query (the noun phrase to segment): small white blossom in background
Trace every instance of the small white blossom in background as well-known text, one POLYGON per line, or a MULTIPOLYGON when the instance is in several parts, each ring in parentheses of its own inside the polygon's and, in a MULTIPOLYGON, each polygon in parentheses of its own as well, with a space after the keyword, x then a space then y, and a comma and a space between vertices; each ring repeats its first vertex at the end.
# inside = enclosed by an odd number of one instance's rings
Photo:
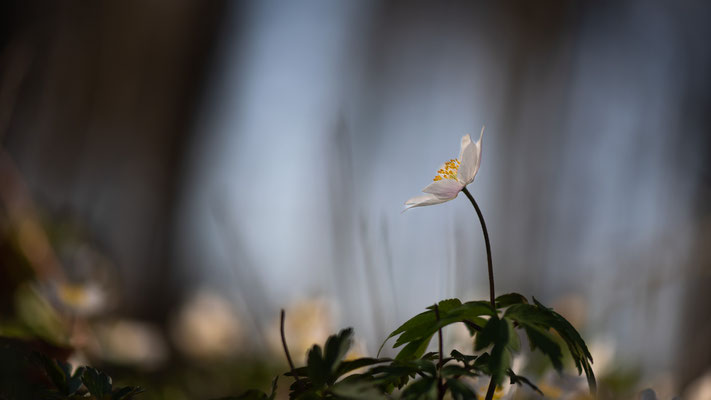
MULTIPOLYGON (((335 332, 333 311, 328 300, 322 298, 309 298, 292 302, 285 310, 285 335, 290 354, 297 366, 306 364, 308 350, 315 344, 323 346, 328 337, 335 332)), ((268 329, 270 346, 273 352, 284 357, 284 353, 280 333, 280 321, 276 317, 273 326, 268 329)))
POLYGON ((119 320, 111 322, 98 324, 94 328, 98 345, 94 350, 102 358, 117 364, 129 365, 149 370, 155 369, 164 364, 168 357, 168 347, 159 329, 151 324, 129 320, 119 320))
POLYGON ((171 336, 178 349, 187 356, 199 359, 225 358, 236 354, 244 343, 245 331, 232 304, 227 299, 205 290, 197 292, 188 302, 183 305, 171 322, 171 336))
POLYGON ((711 368, 707 372, 695 380, 690 384, 688 388, 685 392, 682 398, 686 400, 706 400, 711 399, 711 368))
POLYGON ((108 303, 105 290, 97 284, 92 282, 82 283, 60 282, 53 284, 53 296, 59 303, 60 308, 74 315, 85 317, 93 316, 98 314, 105 310, 108 303))

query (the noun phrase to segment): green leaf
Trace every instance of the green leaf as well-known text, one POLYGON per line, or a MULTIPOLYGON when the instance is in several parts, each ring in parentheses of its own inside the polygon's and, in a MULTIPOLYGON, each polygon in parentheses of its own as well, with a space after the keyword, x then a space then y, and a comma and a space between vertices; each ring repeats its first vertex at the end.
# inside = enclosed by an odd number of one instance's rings
POLYGON ((458 380, 454 379, 447 379, 445 383, 446 386, 449 390, 452 396, 453 400, 476 400, 477 398, 475 392, 468 386, 462 382, 458 380))
POLYGON ((450 354, 452 358, 465 364, 465 365, 469 365, 469 363, 477 359, 477 356, 473 355, 465 355, 455 349, 456 350, 452 350, 450 354))
POLYGON ((463 367, 459 365, 445 365, 441 370, 441 375, 446 378, 455 378, 461 376, 468 376, 473 377, 479 375, 475 372, 472 372, 469 368, 463 367))
MULTIPOLYGON (((438 303, 438 310, 440 313, 440 315, 445 314, 454 309, 462 305, 461 300, 455 298, 443 300, 438 303)), ((430 306, 426 309, 434 311, 434 306, 430 306)))
POLYGON ((513 329, 510 321, 496 317, 492 317, 477 336, 475 342, 475 350, 481 350, 493 344, 488 361, 488 369, 493 379, 497 385, 501 383, 505 374, 506 369, 510 368, 512 361, 512 352, 518 345, 518 337, 513 341, 515 336, 510 333, 513 329))
POLYGON ((337 377, 339 377, 347 373, 357 369, 373 365, 393 361, 389 358, 360 358, 353 360, 347 361, 343 361, 340 365, 336 373, 337 377))
POLYGON ((584 341, 578 332, 566 319, 556 312, 546 307, 534 298, 533 299, 536 306, 543 312, 549 315, 549 324, 561 337, 565 341, 580 375, 584 371, 586 375, 590 392, 594 395, 597 389, 595 377, 591 365, 593 359, 584 341))
POLYGON ((339 332, 339 334, 330 336, 326 341, 325 348, 324 363, 330 374, 336 371, 341 362, 342 358, 346 355, 352 344, 353 330, 352 328, 348 328, 339 332))
MULTIPOLYGON (((303 367, 295 368, 293 372, 298 376, 300 377, 304 377, 308 376, 308 371, 306 366, 303 367)), ((284 373, 285 376, 289 376, 290 377, 294 375, 291 370, 284 373)))
POLYGON ((437 392, 437 386, 435 378, 423 378, 418 380, 406 387, 401 396, 401 400, 426 400, 435 399, 437 392))
POLYGON ((268 395, 263 392, 259 390, 249 390, 238 396, 222 397, 224 398, 214 399, 215 400, 273 400, 276 395, 278 376, 276 376, 272 381, 271 395, 268 395))
POLYGON ((549 332, 532 325, 524 325, 524 330, 527 335, 531 349, 534 350, 537 348, 549 358, 554 368, 560 372, 562 369, 562 355, 561 348, 549 332))
POLYGON ((496 297, 495 301, 497 308, 504 308, 516 304, 528 304, 527 299, 522 295, 518 293, 509 293, 496 297))
POLYGON ((382 391, 377 388, 371 380, 363 378, 362 376, 351 376, 333 385, 332 392, 339 398, 353 400, 372 400, 387 399, 388 397, 384 395, 382 391))
POLYGON ((421 326, 427 326, 432 324, 436 322, 436 318, 433 311, 427 311, 417 315, 404 323, 390 334, 381 345, 377 354, 379 356, 380 353, 386 342, 391 338, 396 336, 401 333, 409 330, 416 329, 421 326))
POLYGON ((487 375, 491 375, 491 371, 489 367, 490 362, 491 358, 488 352, 484 352, 478 356, 474 363, 473 368, 482 372, 487 375))
POLYGON ((272 382, 272 386, 270 395, 268 399, 269 400, 274 400, 275 396, 276 396, 277 388, 278 376, 275 376, 272 382))
POLYGON ((436 371, 436 367, 433 361, 426 359, 420 359, 418 360, 409 361, 409 363, 416 366, 420 371, 428 374, 432 377, 436 376, 437 372, 436 371))
POLYGON ((103 399, 106 397, 110 397, 112 393, 112 387, 111 378, 107 375, 91 367, 87 367, 82 377, 82 381, 91 395, 98 399, 103 399))
POLYGON ((56 360, 52 359, 41 353, 33 353, 34 358, 40 363, 49 378, 61 394, 68 395, 73 394, 68 392, 67 378, 69 374, 56 360))
POLYGON ((116 390, 112 393, 111 400, 128 400, 133 398, 133 396, 137 395, 146 391, 140 387, 125 387, 116 390))
POLYGON ((307 355, 307 375, 313 382, 315 386, 319 387, 324 385, 328 380, 330 375, 330 371, 323 358, 321 347, 318 345, 314 345, 309 351, 307 355))
POLYGON ((474 301, 461 304, 458 299, 450 299, 438 303, 440 317, 438 321, 432 309, 423 313, 419 314, 406 322, 390 334, 381 347, 378 353, 379 354, 387 340, 395 336, 400 335, 393 347, 396 348, 405 344, 425 338, 430 337, 441 328, 453 323, 469 321, 476 319, 483 315, 494 316, 495 312, 489 303, 484 301, 474 301))
MULTIPOLYGON (((415 358, 409 355, 416 349, 426 349, 432 336, 440 329, 453 323, 463 322, 478 318, 483 315, 493 316, 494 312, 489 303, 485 302, 468 302, 463 304, 457 305, 458 301, 448 300, 444 307, 440 312, 440 319, 425 319, 420 313, 419 322, 415 324, 403 324, 408 326, 406 330, 399 329, 395 331, 401 333, 393 347, 398 347, 404 344, 409 344, 406 352, 402 356, 402 351, 396 358, 400 359, 415 358), (426 339, 427 341, 423 343, 421 339, 426 339)), ((434 314, 433 310, 428 312, 434 314)))
POLYGON ((385 366, 380 366, 372 368, 369 373, 373 378, 374 383, 383 387, 395 387, 400 388, 407 383, 410 377, 417 375, 418 368, 412 365, 408 365, 397 362, 393 362, 392 364, 385 366))
POLYGON ((520 385, 524 384, 527 385, 537 392, 542 396, 544 395, 542 391, 528 379, 522 376, 516 375, 511 369, 507 369, 507 374, 510 378, 510 383, 512 384, 516 384, 520 385))
POLYGON ((72 376, 67 381, 67 390, 66 395, 72 395, 78 391, 82 384, 82 378, 85 371, 86 367, 82 366, 77 368, 72 376))
POLYGON ((487 320, 483 318, 479 317, 468 318, 463 320, 463 321, 469 332, 472 337, 478 333, 482 328, 486 324, 487 320))
POLYGON ((412 341, 405 346, 397 355, 395 358, 397 360, 409 360, 416 359, 422 356, 428 346, 433 334, 432 334, 427 337, 412 341))
POLYGON ((558 345, 548 331, 552 329, 558 334, 566 345, 580 375, 585 372, 591 394, 596 394, 596 383, 591 364, 593 360, 582 337, 569 322, 559 314, 543 305, 533 297, 534 305, 522 304, 511 305, 506 311, 505 316, 515 321, 524 328, 531 343, 532 348, 538 348, 547 355, 557 370, 562 370, 562 354, 558 345))

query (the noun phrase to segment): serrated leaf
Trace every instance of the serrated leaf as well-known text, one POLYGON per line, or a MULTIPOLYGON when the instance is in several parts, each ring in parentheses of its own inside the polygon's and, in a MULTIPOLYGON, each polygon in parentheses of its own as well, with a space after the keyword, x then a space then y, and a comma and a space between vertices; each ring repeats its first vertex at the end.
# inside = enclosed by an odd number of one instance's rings
POLYGON ((510 319, 505 318, 502 320, 506 321, 507 325, 508 325, 509 341, 507 345, 509 349, 510 349, 512 353, 517 353, 520 349, 520 340, 518 334, 514 328, 513 323, 510 319))
POLYGON ((489 365, 491 357, 490 357, 489 353, 485 352, 481 354, 480 354, 473 364, 474 369, 481 371, 485 374, 490 375, 491 375, 491 370, 489 369, 489 365))
POLYGON ((468 302, 461 304, 458 299, 450 299, 440 302, 442 305, 439 310, 439 320, 437 320, 434 311, 430 310, 423 313, 419 314, 406 322, 397 329, 391 333, 381 346, 377 354, 379 354, 387 340, 395 336, 400 335, 393 346, 395 348, 414 341, 418 341, 423 338, 430 337, 441 328, 451 324, 476 319, 483 315, 493 316, 496 313, 488 302, 480 301, 468 302))
POLYGON ((596 392, 596 380, 591 365, 593 359, 583 339, 577 331, 566 319, 556 312, 537 301, 534 296, 533 300, 536 306, 542 311, 546 313, 550 316, 548 323, 561 337, 565 342, 577 367, 579 375, 585 372, 587 379, 590 392, 594 395, 596 392))
POLYGON ((480 333, 476 336, 475 347, 476 350, 481 350, 493 344, 493 346, 489 354, 488 365, 488 369, 493 379, 497 385, 501 383, 505 374, 506 369, 510 368, 512 361, 512 347, 515 348, 515 343, 512 343, 511 326, 510 321, 492 317, 487 323, 480 333))
POLYGON ((454 379, 449 379, 444 383, 449 390, 453 399, 454 400, 476 400, 477 397, 474 391, 468 386, 462 382, 458 380, 454 379))
MULTIPOLYGON (((293 372, 298 376, 300 377, 304 377, 308 376, 308 371, 306 366, 302 367, 295 368, 293 372)), ((294 375, 291 370, 286 372, 283 374, 290 377, 294 375)))
MULTIPOLYGON (((462 305, 462 302, 458 299, 454 298, 452 299, 448 299, 440 301, 437 305, 438 306, 438 310, 441 314, 446 313, 462 305)), ((434 310, 434 306, 430 306, 426 308, 429 310, 434 310)))
POLYGON ((91 367, 87 367, 82 377, 82 381, 88 390, 90 394, 98 399, 111 396, 112 392, 112 387, 111 378, 107 375, 91 367))
POLYGON ((479 317, 475 317, 471 318, 467 318, 463 320, 463 321, 469 332, 472 337, 481 331, 482 327, 486 324, 487 320, 483 318, 479 317))
POLYGON ((82 366, 77 368, 71 378, 67 380, 67 395, 72 395, 78 391, 82 384, 82 378, 85 371, 86 367, 82 366))
POLYGON ((272 381, 272 383, 271 392, 268 398, 268 400, 274 400, 277 390, 277 385, 279 376, 277 374, 272 381))
POLYGON ((48 357, 41 353, 34 353, 33 356, 42 366, 46 374, 61 394, 68 395, 72 393, 68 393, 67 374, 57 361, 48 357))
POLYGON ((431 339, 433 335, 413 341, 409 343, 396 355, 395 360, 411 360, 416 359, 422 356, 428 346, 431 339))
POLYGON ((319 345, 315 345, 308 351, 307 358, 307 375, 313 382, 315 386, 321 386, 325 384, 330 376, 330 372, 323 358, 321 347, 319 345))
POLYGON ((491 318, 487 323, 477 335, 475 339, 475 351, 479 351, 487 347, 496 341, 496 337, 499 333, 499 326, 500 318, 491 318))
POLYGON ((560 347, 550 333, 534 326, 530 325, 524 325, 524 330, 528 336, 530 346, 532 350, 538 349, 548 357, 556 370, 560 372, 562 369, 562 353, 560 347))
POLYGON ((452 350, 450 354, 452 358, 465 364, 465 365, 469 365, 472 361, 476 360, 478 356, 474 355, 467 355, 463 354, 455 349, 456 350, 452 350))
POLYGON ((473 377, 478 375, 477 373, 472 371, 468 368, 457 365, 445 365, 441 370, 441 375, 446 378, 455 378, 461 376, 468 376, 473 377))
MULTIPOLYGON (((329 372, 329 375, 336 371, 342 360, 352 345, 353 329, 348 327, 347 329, 341 330, 337 335, 333 335, 328 338, 325 345, 324 363, 329 372)), ((335 377, 329 376, 329 378, 334 378, 335 381, 335 377)), ((334 383, 332 381, 328 383, 334 383)))
POLYGON ((401 398, 403 400, 429 400, 435 398, 437 390, 436 380, 432 378, 422 378, 407 386, 402 393, 401 398))
POLYGON ((417 367, 420 371, 428 374, 432 377, 436 376, 436 367, 433 361, 426 359, 421 359, 409 361, 409 363, 417 367))
POLYGON ((131 399, 135 396, 146 391, 140 387, 126 387, 115 390, 112 394, 111 400, 127 400, 131 399))
POLYGON ((360 358, 353 360, 347 361, 343 361, 340 365, 336 373, 337 377, 339 377, 347 373, 357 369, 373 365, 393 361, 389 358, 360 358))
POLYGON ((516 384, 520 385, 524 384, 527 385, 537 392, 542 396, 545 394, 534 384, 530 380, 525 377, 517 375, 511 370, 507 370, 507 374, 510 378, 510 384, 516 384))
POLYGON ((404 323, 390 334, 381 345, 378 351, 377 355, 379 356, 380 353, 385 344, 390 338, 394 337, 403 332, 414 329, 422 325, 428 325, 437 321, 433 311, 427 311, 417 315, 404 323))
POLYGON ((370 400, 387 399, 387 397, 374 385, 372 381, 359 376, 351 376, 333 385, 332 391, 338 398, 352 400, 370 400))
POLYGON ((408 378, 415 375, 417 372, 417 368, 401 364, 394 363, 387 366, 379 366, 371 369, 369 373, 373 378, 375 383, 383 385, 389 385, 391 384, 399 388, 406 383, 408 378))
MULTIPOLYGON (((440 312, 440 319, 429 320, 429 323, 423 320, 418 324, 402 332, 394 345, 395 348, 407 343, 411 343, 415 341, 419 343, 422 338, 430 338, 442 328, 450 324, 463 322, 478 318, 482 315, 495 315, 490 305, 485 302, 468 302, 452 308, 447 308, 447 312, 440 312)), ((454 302, 449 305, 454 307, 454 302)), ((427 348, 428 341, 424 347, 427 348)))
POLYGON ((497 308, 504 308, 516 304, 528 304, 526 297, 518 293, 509 293, 496 297, 495 301, 497 308))

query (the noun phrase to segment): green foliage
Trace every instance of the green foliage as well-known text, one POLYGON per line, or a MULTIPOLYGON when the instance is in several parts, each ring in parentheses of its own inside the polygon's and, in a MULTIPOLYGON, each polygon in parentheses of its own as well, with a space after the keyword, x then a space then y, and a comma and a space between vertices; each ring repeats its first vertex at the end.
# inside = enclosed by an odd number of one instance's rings
POLYGON ((395 348, 406 345, 395 358, 402 360, 419 358, 427 348, 432 337, 439 329, 454 323, 476 324, 473 320, 480 321, 482 316, 494 316, 495 313, 488 302, 480 301, 467 302, 462 304, 458 299, 450 299, 438 302, 439 321, 436 317, 434 307, 430 307, 428 311, 419 314, 406 322, 390 334, 381 347, 391 338, 400 335, 393 346, 395 348))
POLYGON ((40 353, 34 353, 33 358, 49 379, 52 385, 44 389, 44 397, 59 400, 77 399, 98 400, 131 400, 137 395, 144 392, 142 388, 129 386, 125 387, 113 388, 111 377, 104 373, 92 367, 78 367, 73 374, 71 364, 58 360, 52 359, 40 353))
MULTIPOLYGON (((512 369, 513 356, 521 350, 518 331, 525 334, 532 350, 541 350, 558 372, 563 370, 563 355, 560 343, 565 343, 580 374, 586 372, 591 392, 595 392, 595 379, 591 366, 592 358, 584 342, 576 330, 559 314, 547 308, 534 299, 531 305, 523 295, 510 293, 497 297, 495 311, 487 301, 474 301, 463 303, 457 299, 444 300, 405 322, 388 336, 378 352, 380 352, 389 339, 395 338, 394 348, 401 348, 394 359, 384 358, 363 358, 347 361, 342 360, 351 345, 353 332, 350 328, 328 338, 324 346, 314 345, 308 352, 307 365, 285 374, 296 379, 290 388, 290 398, 296 400, 319 399, 384 399, 399 398, 409 400, 434 399, 449 393, 454 400, 477 399, 476 393, 463 378, 490 378, 499 386, 507 377, 511 384, 524 385, 541 394, 540 389, 528 379, 515 373, 512 369), (473 340, 475 354, 465 354, 458 350, 452 350, 448 358, 435 352, 425 353, 433 337, 443 328, 454 323, 463 323, 468 328, 473 340)), ((268 399, 267 395, 261 392, 249 391, 238 399, 268 399)))
MULTIPOLYGON (((558 371, 563 371, 563 356, 559 341, 564 342, 569 350, 579 373, 586 372, 592 393, 595 389, 595 379, 590 365, 592 358, 584 342, 578 333, 562 316, 535 300, 533 305, 521 294, 510 293, 497 297, 495 310, 486 301, 474 301, 463 303, 457 299, 444 300, 405 322, 387 337, 378 354, 389 339, 396 337, 394 348, 402 347, 394 359, 384 358, 363 358, 347 361, 342 361, 351 346, 353 332, 350 328, 328 338, 324 347, 315 344, 308 352, 307 365, 285 374, 296 379, 290 388, 290 399, 299 400, 322 399, 389 399, 398 397, 405 400, 419 400, 441 398, 448 392, 453 400, 477 399, 476 393, 463 378, 489 377, 499 386, 507 376, 511 384, 524 385, 541 394, 540 389, 528 379, 515 373, 512 369, 513 356, 521 350, 518 330, 526 333, 532 351, 538 349, 547 356, 558 371), (463 323, 469 328, 476 354, 466 354, 454 349, 447 358, 435 352, 425 353, 433 336, 441 329, 453 323, 463 323)), ((262 392, 248 391, 240 397, 228 399, 272 399, 262 392)))
POLYGON ((278 376, 273 379, 272 384, 271 393, 268 395, 262 391, 256 390, 249 390, 241 395, 239 396, 224 397, 214 400, 273 400, 276 395, 278 376))
MULTIPOLYGON (((394 358, 363 358, 344 360, 353 342, 353 330, 349 328, 329 337, 323 346, 316 344, 308 350, 306 364, 284 374, 294 380, 289 386, 289 399, 296 400, 329 399, 340 400, 400 399, 414 400, 443 398, 447 392, 453 400, 466 400, 479 398, 470 383, 471 378, 488 382, 490 378, 496 385, 501 385, 507 377, 510 383, 527 387, 539 393, 540 389, 528 379, 512 371, 513 356, 521 350, 519 332, 525 335, 532 351, 539 350, 559 372, 563 370, 563 347, 569 352, 579 374, 586 373, 591 393, 597 388, 591 366, 592 358, 583 340, 575 328, 560 315, 534 299, 532 304, 521 294, 511 293, 496 298, 496 310, 487 301, 472 301, 463 303, 457 299, 444 300, 405 322, 390 334, 381 347, 390 339, 395 338, 393 348, 401 348, 394 358), (442 328, 455 323, 462 323, 468 328, 472 339, 474 354, 468 354, 456 349, 450 351, 449 356, 435 352, 425 353, 433 338, 442 328)), ((50 386, 39 392, 41 398, 60 400, 80 399, 101 400, 128 400, 144 391, 139 387, 114 387, 108 375, 92 367, 80 367, 73 371, 72 366, 65 362, 38 355, 33 359, 46 376, 50 386)), ((277 377, 273 380, 270 394, 257 390, 249 390, 238 396, 225 397, 218 400, 272 400, 276 397, 277 377)))
POLYGON ((505 317, 514 321, 522 327, 527 334, 532 350, 539 349, 550 359, 552 364, 558 371, 562 371, 562 352, 556 339, 551 335, 550 330, 558 334, 567 347, 574 362, 579 374, 585 373, 588 381, 588 385, 591 393, 596 393, 596 383, 594 373, 591 366, 593 359, 585 343, 580 335, 570 323, 558 313, 544 306, 534 298, 534 305, 526 304, 514 304, 506 310, 505 317))
POLYGON ((55 387, 58 393, 65 396, 70 396, 76 393, 83 383, 82 378, 85 372, 86 368, 82 367, 77 368, 73 375, 71 372, 71 364, 58 360, 51 359, 44 354, 36 353, 34 355, 55 387))

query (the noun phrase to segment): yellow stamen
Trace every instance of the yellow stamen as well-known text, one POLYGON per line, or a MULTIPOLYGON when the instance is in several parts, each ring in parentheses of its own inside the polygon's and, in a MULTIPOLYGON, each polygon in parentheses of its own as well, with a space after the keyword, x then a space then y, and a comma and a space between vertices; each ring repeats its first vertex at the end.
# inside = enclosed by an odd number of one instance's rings
POLYGON ((446 162, 445 162, 444 166, 437 171, 438 175, 432 180, 437 181, 444 179, 448 179, 455 180, 457 179, 457 173, 461 163, 456 159, 452 159, 446 162))

